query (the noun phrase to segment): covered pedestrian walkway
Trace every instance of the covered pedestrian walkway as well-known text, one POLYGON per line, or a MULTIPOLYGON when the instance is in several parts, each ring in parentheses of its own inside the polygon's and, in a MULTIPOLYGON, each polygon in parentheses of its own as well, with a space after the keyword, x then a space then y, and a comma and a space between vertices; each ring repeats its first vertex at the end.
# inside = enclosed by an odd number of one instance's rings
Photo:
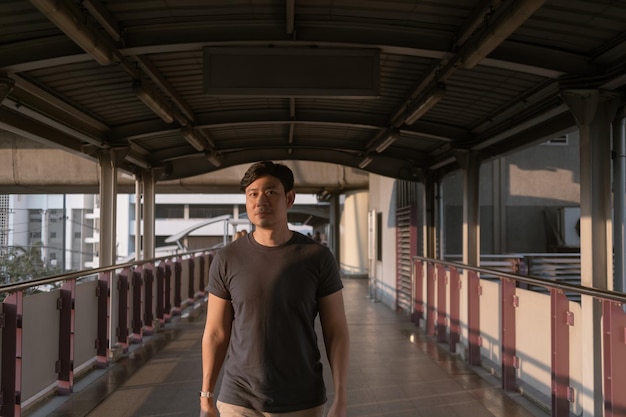
POLYGON ((9 170, 0 180, 3 193, 28 192, 51 185, 40 159, 54 159, 53 169, 71 165, 51 157, 51 148, 97 162, 98 205, 98 235, 66 234, 93 246, 100 269, 67 274, 59 288, 30 296, 28 284, 3 287, 1 416, 15 417, 52 391, 68 396, 45 415, 58 415, 98 404, 103 415, 197 415, 199 358, 174 348, 185 345, 199 356, 200 320, 168 324, 185 300, 200 300, 208 263, 189 254, 159 262, 116 265, 118 179, 126 175, 139 203, 134 206, 135 251, 147 261, 155 257, 155 203, 158 186, 193 182, 197 178, 262 159, 332 163, 368 176, 367 193, 351 194, 353 205, 341 204, 351 180, 328 181, 312 187, 329 205, 329 245, 340 263, 348 249, 340 243, 359 242, 372 285, 346 299, 364 304, 350 307, 354 354, 351 370, 350 415, 518 415, 509 396, 531 388, 554 417, 626 417, 626 357, 624 305, 626 281, 626 107, 626 5, 612 0, 335 1, 267 0, 234 5, 232 1, 144 2, 86 0, 9 0, 0 3, 0 127, 0 159, 9 170), (516 285, 542 285, 541 281, 518 279, 519 268, 493 282, 473 274, 490 244, 494 255, 510 256, 523 236, 540 217, 517 219, 531 204, 579 206, 580 302, 569 301, 563 293, 573 287, 548 284, 544 295, 516 285), (563 169, 554 158, 527 158, 508 165, 498 160, 504 155, 577 132, 576 169, 563 169), (441 192, 451 174, 459 174, 458 201, 444 206, 441 192), (476 375, 481 359, 501 378, 502 386, 476 375), (560 194, 564 187, 544 180, 548 171, 561 172, 573 195, 560 194), (359 207, 359 228, 347 231, 344 213, 359 207), (463 268, 443 264, 448 254, 461 256, 463 268), (487 199, 482 195, 485 169, 492 173, 487 199), (446 338, 458 359, 436 345, 446 338), (380 294, 380 304, 371 303, 365 294, 380 294), (133 408, 128 412, 103 408, 110 405, 133 408), (154 356, 138 369, 134 359, 145 359, 154 356), (165 347, 152 351, 148 340, 165 347), (458 250, 445 253, 454 241, 458 250))
MULTIPOLYGON (((461 416, 484 417, 519 417, 544 416, 548 414, 517 394, 506 393, 501 389, 499 380, 488 375, 480 368, 470 366, 428 337, 402 313, 397 313, 380 303, 373 302, 368 296, 367 279, 344 279, 344 295, 351 336, 351 358, 348 389, 349 399, 348 415, 352 417, 380 416, 391 417, 444 417, 461 416)), ((204 309, 190 307, 190 314, 182 316, 176 325, 146 341, 143 347, 104 371, 90 377, 88 381, 78 381, 73 394, 68 397, 59 397, 27 415, 34 417, 106 417, 195 416, 199 413, 197 393, 201 382, 201 341, 204 319, 204 309)))

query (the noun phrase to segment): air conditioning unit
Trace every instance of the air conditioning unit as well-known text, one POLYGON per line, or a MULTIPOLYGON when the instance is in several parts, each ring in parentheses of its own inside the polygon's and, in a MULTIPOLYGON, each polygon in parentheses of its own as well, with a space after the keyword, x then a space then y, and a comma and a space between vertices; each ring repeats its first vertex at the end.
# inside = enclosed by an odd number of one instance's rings
POLYGON ((559 211, 560 225, 560 231, 565 246, 570 247, 580 247, 580 207, 561 207, 559 211))

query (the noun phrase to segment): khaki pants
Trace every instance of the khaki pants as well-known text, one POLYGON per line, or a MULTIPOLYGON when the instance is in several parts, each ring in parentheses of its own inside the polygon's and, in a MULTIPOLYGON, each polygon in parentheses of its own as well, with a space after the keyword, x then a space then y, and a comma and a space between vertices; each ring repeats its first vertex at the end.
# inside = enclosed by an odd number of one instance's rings
POLYGON ((221 417, 323 417, 324 407, 323 405, 317 407, 293 412, 283 413, 271 413, 258 411, 239 406, 229 404, 219 401, 216 404, 221 417))

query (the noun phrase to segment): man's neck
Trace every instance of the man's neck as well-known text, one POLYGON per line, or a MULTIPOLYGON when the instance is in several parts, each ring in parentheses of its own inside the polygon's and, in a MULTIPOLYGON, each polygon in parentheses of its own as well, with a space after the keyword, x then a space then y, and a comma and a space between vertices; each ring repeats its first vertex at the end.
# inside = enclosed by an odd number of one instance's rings
POLYGON ((287 228, 281 229, 280 230, 268 229, 256 228, 253 233, 253 237, 256 242, 264 246, 273 247, 280 246, 284 244, 290 240, 293 235, 293 232, 287 228))

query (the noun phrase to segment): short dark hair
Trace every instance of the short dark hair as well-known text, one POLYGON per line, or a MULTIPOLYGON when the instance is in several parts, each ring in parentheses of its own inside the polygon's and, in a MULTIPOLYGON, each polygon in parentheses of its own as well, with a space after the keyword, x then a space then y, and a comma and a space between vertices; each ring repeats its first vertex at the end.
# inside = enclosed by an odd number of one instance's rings
POLYGON ((240 183, 241 191, 243 191, 253 182, 262 177, 268 176, 272 176, 280 180, 283 185, 286 193, 292 190, 294 186, 294 178, 292 170, 288 167, 282 164, 269 161, 261 161, 255 163, 250 166, 242 178, 240 183))

